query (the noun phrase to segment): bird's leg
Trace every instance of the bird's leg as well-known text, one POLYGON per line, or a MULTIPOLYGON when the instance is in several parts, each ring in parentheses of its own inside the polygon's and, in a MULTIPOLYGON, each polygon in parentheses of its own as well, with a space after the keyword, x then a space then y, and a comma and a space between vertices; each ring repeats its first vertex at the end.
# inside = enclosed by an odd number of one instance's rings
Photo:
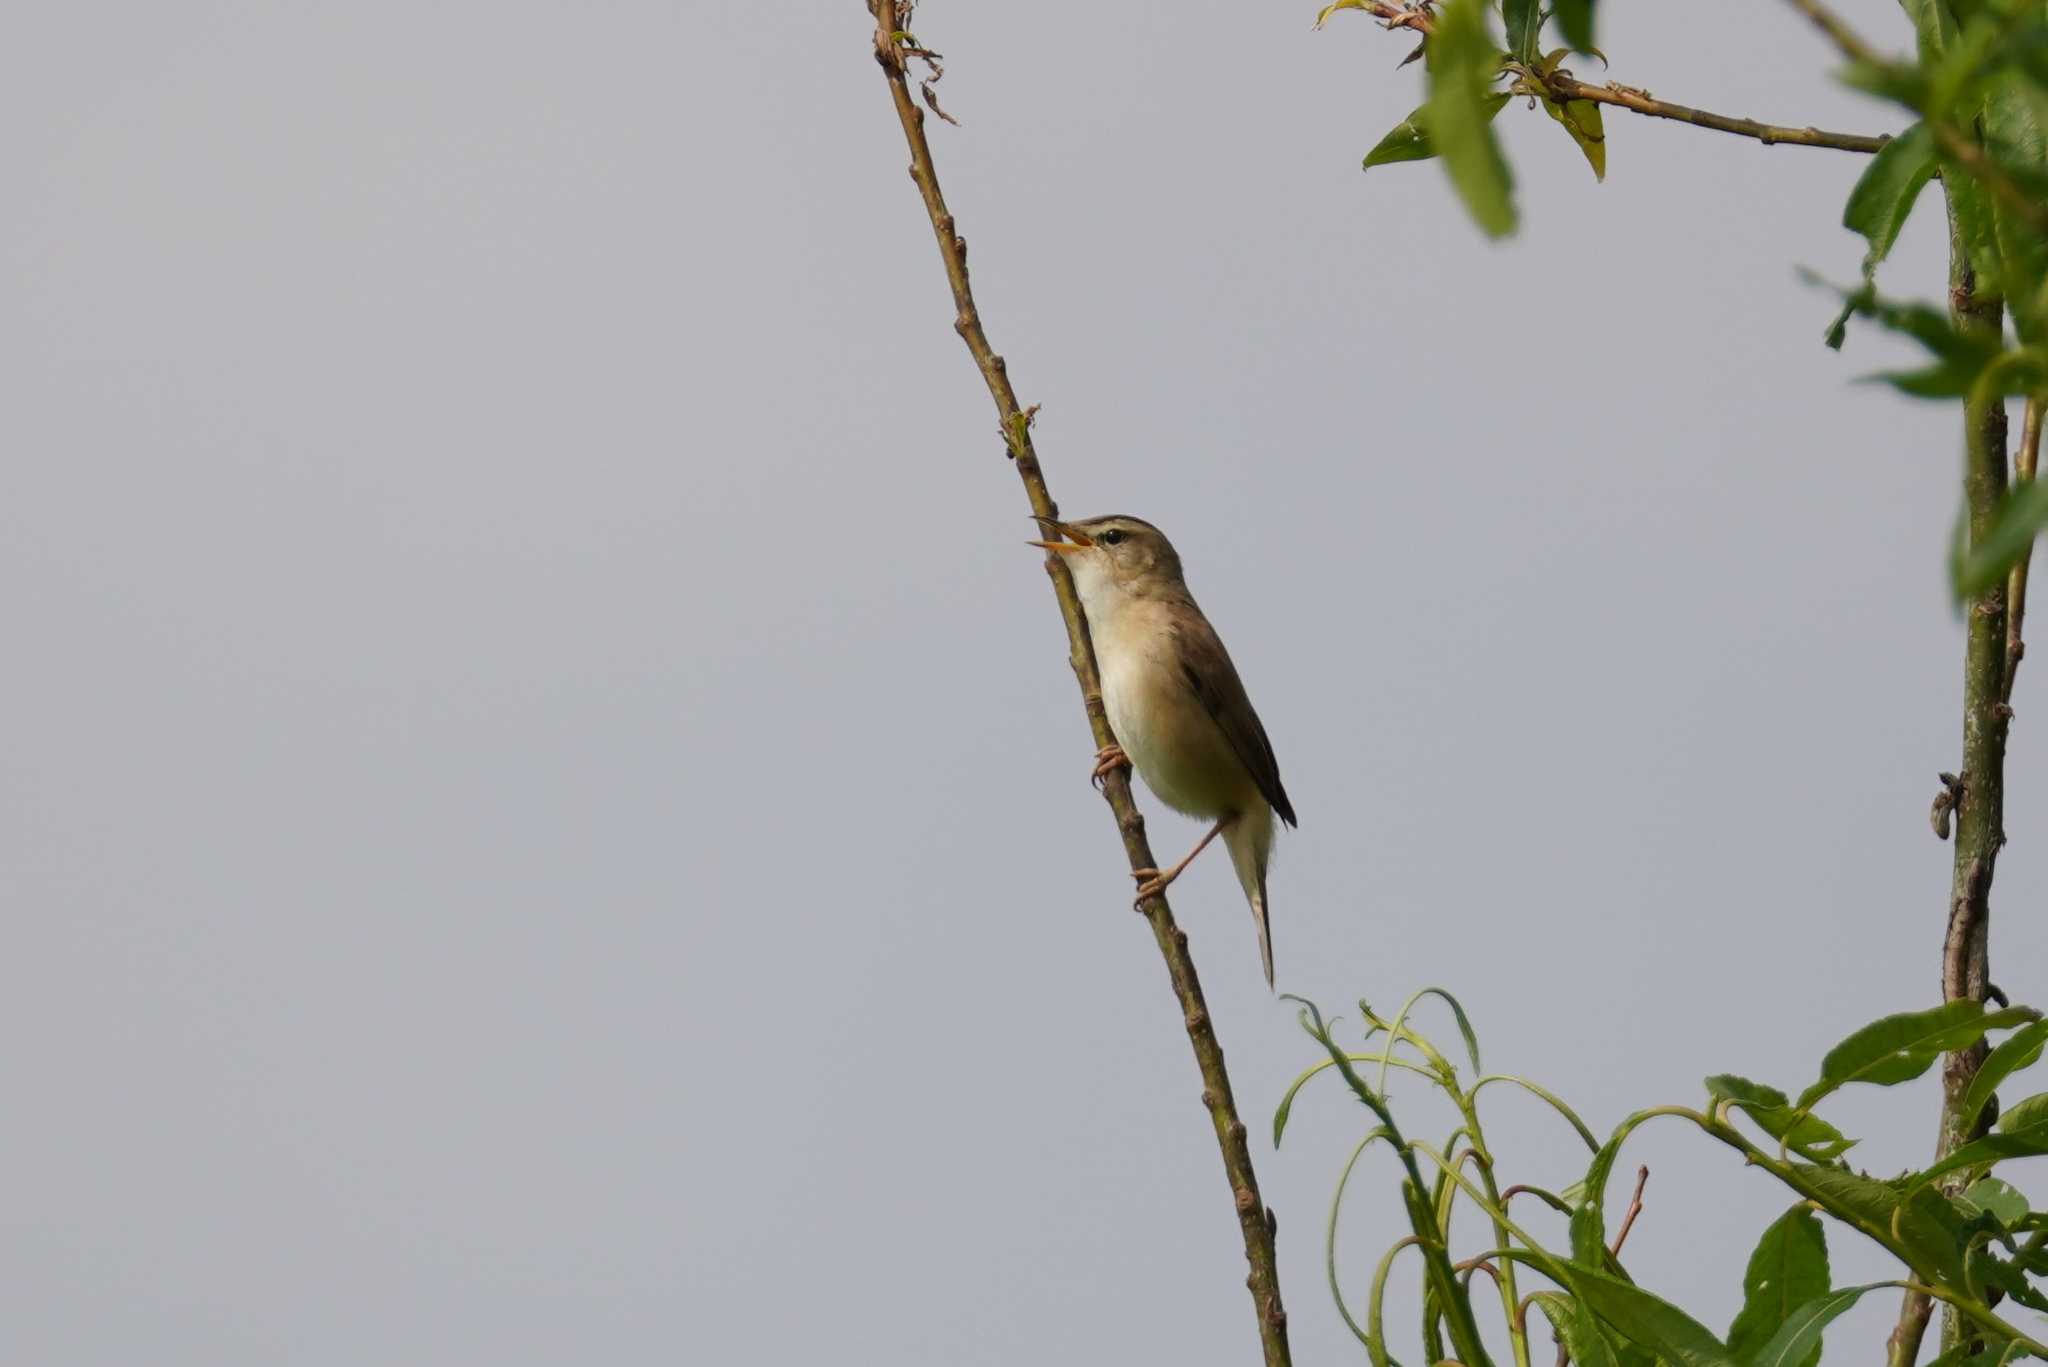
POLYGON ((1161 892, 1176 879, 1228 824, 1232 818, 1227 816, 1212 827, 1183 859, 1170 870, 1163 873, 1151 867, 1131 871, 1139 883, 1134 907, 1161 892))
POLYGON ((1112 743, 1099 749, 1095 756, 1096 762, 1091 774, 1091 783, 1099 789, 1104 785, 1109 774, 1120 768, 1128 770, 1132 767, 1132 762, 1119 744, 1112 743))

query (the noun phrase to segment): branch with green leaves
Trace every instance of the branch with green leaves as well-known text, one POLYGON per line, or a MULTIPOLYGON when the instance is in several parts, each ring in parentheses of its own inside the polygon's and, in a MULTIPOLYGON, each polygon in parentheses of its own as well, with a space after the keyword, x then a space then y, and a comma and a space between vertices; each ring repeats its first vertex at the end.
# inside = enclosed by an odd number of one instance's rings
POLYGON ((1354 10, 1379 19, 1386 28, 1419 33, 1422 43, 1406 61, 1427 58, 1427 99, 1364 157, 1364 167, 1441 157, 1447 173, 1472 217, 1490 235, 1502 237, 1517 226, 1510 169, 1489 126, 1499 111, 1518 95, 1542 110, 1572 138, 1600 180, 1608 169, 1602 106, 1749 138, 1767 145, 1809 146, 1870 154, 1880 151, 1890 138, 1762 122, 1661 100, 1637 86, 1581 81, 1562 65, 1575 52, 1606 60, 1593 46, 1591 0, 1562 0, 1547 11, 1539 0, 1452 0, 1440 9, 1428 3, 1398 4, 1382 0, 1334 0, 1317 15, 1317 28, 1341 11, 1354 10), (1553 27, 1560 45, 1545 48, 1545 31, 1553 27), (1492 22, 1496 10, 1504 27, 1497 35, 1492 22))
MULTIPOLYGON (((1827 1326, 1871 1290, 1906 1289, 1952 1308, 1996 1355, 1985 1363, 2048 1355, 2048 1345, 1998 1313, 2002 1300, 2048 1312, 2048 1217, 1993 1171, 2007 1161, 2048 1154, 2048 1092, 2006 1107, 1996 1129, 1924 1170, 1884 1180, 1853 1169, 1844 1157, 1856 1144, 1816 1111, 1844 1086, 1895 1086, 1924 1075, 1942 1055, 2004 1035, 1977 1076, 1969 1100, 1977 1115, 1994 1109, 1997 1089, 2041 1058, 2048 1026, 2032 1009, 1956 1001, 1931 1010, 1885 1017, 1851 1034, 1824 1057, 1816 1080, 1795 1097, 1733 1074, 1707 1078, 1704 1106, 1656 1106, 1628 1116, 1602 1144, 1569 1105, 1528 1078, 1482 1072, 1478 1040, 1461 1006, 1447 993, 1429 988, 1389 1019, 1360 1002, 1364 1038, 1348 1048, 1313 1004, 1302 1001, 1301 1024, 1325 1055, 1289 1087, 1274 1118, 1276 1147, 1306 1084, 1332 1070, 1370 1114, 1369 1127, 1342 1171, 1330 1211, 1325 1270, 1340 1313, 1375 1367, 1396 1367, 1387 1338, 1389 1273, 1410 1248, 1423 1260, 1424 1292, 1416 1327, 1426 1361, 1489 1367, 1473 1274, 1487 1271, 1516 1367, 1531 1362, 1527 1311, 1533 1304, 1550 1321, 1565 1358, 1587 1367, 1814 1367, 1827 1326), (1604 1196, 1624 1145, 1644 1125, 1667 1120, 1685 1123, 1786 1187, 1797 1200, 1760 1237, 1744 1279, 1744 1304, 1724 1336, 1714 1333, 1677 1304, 1636 1283, 1621 1259, 1623 1239, 1608 1240, 1604 1196), (1499 1185, 1506 1159, 1487 1141, 1479 1094, 1501 1082, 1518 1086, 1549 1105, 1592 1153, 1583 1179, 1557 1192, 1528 1184, 1499 1185), (1362 1312, 1347 1299, 1338 1254, 1337 1223, 1360 1160, 1377 1143, 1393 1152, 1409 1230, 1375 1262, 1362 1312), (1424 1079, 1449 1103, 1455 1128, 1441 1147, 1406 1137, 1387 1092, 1394 1073, 1424 1079), (1845 1288, 1832 1285, 1823 1217, 1875 1243, 1900 1264, 1898 1277, 1845 1288), (1456 1064, 1410 1021, 1411 1009, 1426 995, 1441 998, 1454 1013, 1475 1080, 1465 1083, 1456 1064), (1508 1209, 1523 1194, 1566 1220, 1566 1239, 1555 1247, 1534 1236, 1508 1209), (1486 1218, 1486 1246, 1460 1255, 1452 1241, 1453 1214, 1462 1201, 1486 1218), (1517 1270, 1546 1284, 1519 1295, 1517 1270)), ((1641 1178, 1623 1230, 1640 1206, 1641 1178)))

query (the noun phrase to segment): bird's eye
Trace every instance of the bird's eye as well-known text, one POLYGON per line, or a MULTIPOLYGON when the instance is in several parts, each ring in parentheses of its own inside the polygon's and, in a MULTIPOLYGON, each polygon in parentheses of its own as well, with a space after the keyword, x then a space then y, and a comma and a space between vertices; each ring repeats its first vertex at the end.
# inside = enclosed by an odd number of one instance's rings
POLYGON ((1104 533, 1099 539, 1109 545, 1116 545, 1125 540, 1126 534, 1121 530, 1113 529, 1104 533))

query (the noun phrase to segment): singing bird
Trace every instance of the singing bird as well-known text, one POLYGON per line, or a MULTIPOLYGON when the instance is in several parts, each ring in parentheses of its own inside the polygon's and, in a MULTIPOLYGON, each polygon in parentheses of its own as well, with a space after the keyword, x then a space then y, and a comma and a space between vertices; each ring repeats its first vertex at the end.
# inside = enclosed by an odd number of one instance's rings
POLYGON ((1085 612, 1097 657, 1105 715, 1118 742, 1098 752, 1095 779, 1131 765, 1166 806, 1215 823, 1188 855, 1170 870, 1138 869, 1140 903, 1170 885, 1218 834, 1222 835, 1256 923, 1265 978, 1274 983, 1266 878, 1275 832, 1274 815, 1295 827, 1296 815, 1281 783, 1274 751, 1226 649, 1186 587, 1180 558, 1164 534, 1140 518, 1116 515, 1069 522, 1039 519, 1059 539, 1031 542, 1063 557, 1071 572, 1085 612))

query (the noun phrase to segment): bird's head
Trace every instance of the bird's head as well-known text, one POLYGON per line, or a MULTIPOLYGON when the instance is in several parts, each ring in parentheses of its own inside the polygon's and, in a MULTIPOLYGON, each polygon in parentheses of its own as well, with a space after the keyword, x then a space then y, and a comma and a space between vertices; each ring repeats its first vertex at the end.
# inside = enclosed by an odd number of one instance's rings
POLYGON ((1038 518, 1055 539, 1030 542, 1062 556, 1072 573, 1085 607, 1098 607, 1117 597, 1187 597, 1180 559, 1165 535, 1149 523, 1135 517, 1111 515, 1070 522, 1038 518))

